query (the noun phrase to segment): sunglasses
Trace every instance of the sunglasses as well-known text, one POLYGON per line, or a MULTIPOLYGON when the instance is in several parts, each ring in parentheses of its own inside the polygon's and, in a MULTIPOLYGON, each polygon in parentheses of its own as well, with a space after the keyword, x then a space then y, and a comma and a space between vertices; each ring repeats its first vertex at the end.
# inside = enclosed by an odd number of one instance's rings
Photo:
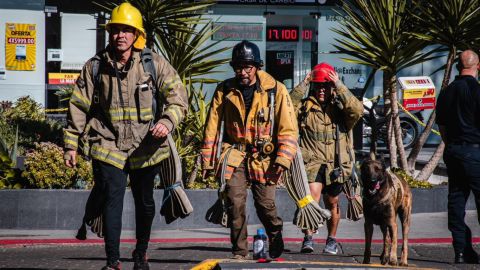
POLYGON ((236 73, 242 73, 240 72, 245 71, 246 73, 250 73, 253 70, 254 66, 234 66, 233 68, 236 73))

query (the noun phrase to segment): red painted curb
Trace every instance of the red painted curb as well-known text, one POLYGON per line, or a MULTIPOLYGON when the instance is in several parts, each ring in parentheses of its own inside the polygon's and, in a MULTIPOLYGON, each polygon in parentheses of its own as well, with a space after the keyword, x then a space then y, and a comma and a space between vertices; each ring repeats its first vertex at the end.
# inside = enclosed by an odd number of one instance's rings
MULTIPOLYGON (((80 245, 87 244, 103 244, 103 239, 89 239, 82 241, 75 239, 0 239, 0 246, 7 247, 5 246, 26 245, 42 245, 65 244, 76 244, 80 245)), ((230 238, 175 238, 173 239, 161 238, 151 239, 150 243, 209 243, 230 242, 230 238)), ((415 238, 413 239, 409 239, 409 243, 416 244, 452 244, 452 238, 415 238)), ((365 239, 342 239, 340 238, 336 240, 341 243, 354 244, 363 244, 365 239)), ((302 242, 304 238, 284 238, 284 242, 302 242)), ((121 243, 135 243, 136 239, 122 239, 121 243)), ((480 237, 473 237, 472 242, 476 244, 480 243, 480 237)), ((380 239, 374 239, 373 243, 381 243, 384 241, 380 239)), ((323 242, 323 239, 316 239, 317 242, 323 242)), ((401 244, 401 238, 397 241, 401 244)), ((248 241, 252 241, 251 236, 248 241)))

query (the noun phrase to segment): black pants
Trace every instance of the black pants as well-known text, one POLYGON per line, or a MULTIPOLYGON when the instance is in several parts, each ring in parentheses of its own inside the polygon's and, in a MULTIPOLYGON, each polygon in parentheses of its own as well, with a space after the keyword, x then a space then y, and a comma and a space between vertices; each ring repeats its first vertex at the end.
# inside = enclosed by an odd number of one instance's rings
POLYGON ((120 169, 106 163, 94 159, 93 164, 93 168, 95 184, 93 189, 98 189, 102 190, 105 197, 103 206, 104 224, 104 237, 106 254, 108 263, 112 263, 116 261, 120 258, 119 246, 122 227, 122 217, 124 196, 127 184, 127 176, 130 175, 130 183, 135 204, 136 236, 137 241, 136 245, 136 249, 143 252, 147 250, 151 232, 151 228, 155 213, 155 204, 153 194, 154 179, 158 171, 158 166, 153 166, 136 170, 120 169))
POLYGON ((470 228, 466 225, 464 220, 465 214, 465 206, 471 191, 474 194, 478 217, 480 218, 479 208, 480 204, 480 149, 466 145, 448 145, 444 154, 444 160, 447 167, 449 192, 448 193, 448 227, 452 234, 454 250, 456 254, 461 253, 469 253, 473 251, 472 244, 472 237, 470 228))

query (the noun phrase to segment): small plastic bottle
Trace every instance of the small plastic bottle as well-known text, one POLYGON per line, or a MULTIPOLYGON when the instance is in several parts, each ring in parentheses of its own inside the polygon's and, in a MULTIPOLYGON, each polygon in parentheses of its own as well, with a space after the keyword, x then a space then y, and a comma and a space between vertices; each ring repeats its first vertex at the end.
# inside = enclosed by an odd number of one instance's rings
POLYGON ((267 237, 263 228, 259 228, 261 229, 257 229, 257 233, 254 237, 253 250, 253 257, 255 260, 262 259, 267 259, 266 250, 267 237))

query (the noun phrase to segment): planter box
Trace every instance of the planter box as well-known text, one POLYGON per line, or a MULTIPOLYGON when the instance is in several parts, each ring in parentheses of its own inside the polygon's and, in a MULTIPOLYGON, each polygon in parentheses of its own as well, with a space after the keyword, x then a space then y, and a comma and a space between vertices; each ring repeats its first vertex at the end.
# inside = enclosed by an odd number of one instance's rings
MULTIPOLYGON (((24 229, 73 230, 78 228, 82 220, 85 203, 90 191, 82 190, 39 190, 0 190, 0 229, 24 229)), ((184 219, 179 219, 172 223, 167 225, 159 212, 163 194, 163 190, 155 190, 156 214, 153 224, 153 229, 184 229, 214 227, 218 226, 205 221, 204 217, 207 210, 217 200, 217 190, 185 190, 194 208, 194 212, 188 217, 184 219)), ((432 189, 413 189, 413 213, 438 212, 447 212, 447 186, 439 186, 432 189)), ((278 189, 276 199, 279 216, 286 222, 292 222, 296 206, 284 189, 278 189)), ((125 195, 123 218, 123 227, 126 231, 135 229, 133 198, 129 189, 125 195)), ((259 224, 253 204, 251 193, 249 193, 247 208, 248 224, 259 224)), ((347 203, 345 196, 341 196, 341 208, 344 215, 347 203)), ((475 209, 475 205, 472 199, 467 203, 467 209, 475 209)))

